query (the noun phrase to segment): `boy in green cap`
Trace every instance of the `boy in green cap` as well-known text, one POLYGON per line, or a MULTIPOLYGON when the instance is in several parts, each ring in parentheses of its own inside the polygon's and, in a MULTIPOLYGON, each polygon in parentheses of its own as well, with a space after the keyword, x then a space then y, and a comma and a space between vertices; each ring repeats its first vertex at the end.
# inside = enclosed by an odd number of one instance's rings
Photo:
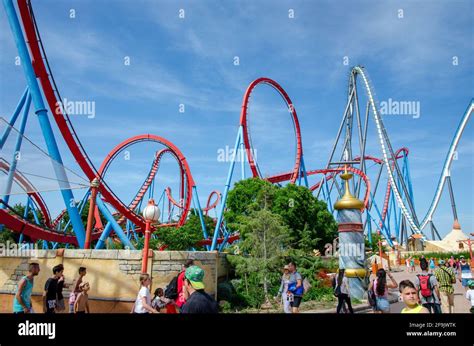
POLYGON ((205 274, 203 269, 195 265, 186 269, 184 280, 184 288, 187 292, 189 297, 181 308, 181 313, 217 313, 218 309, 216 301, 204 291, 205 286, 203 282, 204 274, 205 274))

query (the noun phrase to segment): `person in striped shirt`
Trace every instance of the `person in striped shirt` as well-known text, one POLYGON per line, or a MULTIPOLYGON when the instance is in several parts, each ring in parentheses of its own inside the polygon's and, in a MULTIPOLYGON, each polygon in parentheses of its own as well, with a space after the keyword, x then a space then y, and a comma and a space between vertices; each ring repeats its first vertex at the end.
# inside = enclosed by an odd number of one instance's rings
POLYGON ((453 269, 445 266, 445 261, 440 259, 438 268, 435 269, 434 274, 439 284, 439 293, 440 291, 442 309, 444 313, 452 313, 454 310, 454 288, 453 286, 456 282, 456 275, 453 269))

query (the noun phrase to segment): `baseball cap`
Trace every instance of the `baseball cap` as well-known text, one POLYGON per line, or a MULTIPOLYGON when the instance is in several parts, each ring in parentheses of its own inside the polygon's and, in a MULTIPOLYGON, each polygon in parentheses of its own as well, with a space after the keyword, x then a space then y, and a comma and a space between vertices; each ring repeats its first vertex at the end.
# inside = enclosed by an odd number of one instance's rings
POLYGON ((468 280, 467 285, 469 288, 474 288, 474 280, 470 279, 472 280, 468 280))
POLYGON ((458 258, 462 259, 466 258, 462 255, 458 258))
POLYGON ((445 261, 443 260, 439 260, 439 264, 441 265, 445 264, 445 261))
POLYGON ((199 267, 194 265, 186 269, 185 274, 185 278, 188 279, 194 289, 198 290, 206 288, 203 282, 204 275, 205 273, 203 269, 199 267))

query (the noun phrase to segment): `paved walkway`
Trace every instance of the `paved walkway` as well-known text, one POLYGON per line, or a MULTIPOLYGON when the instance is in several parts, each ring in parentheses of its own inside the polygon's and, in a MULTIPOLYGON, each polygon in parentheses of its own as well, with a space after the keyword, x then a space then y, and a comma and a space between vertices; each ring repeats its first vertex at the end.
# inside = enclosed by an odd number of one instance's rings
MULTIPOLYGON (((470 302, 465 297, 466 290, 462 286, 459 281, 455 284, 454 307, 454 313, 470 313, 470 302)), ((389 300, 391 304, 391 313, 400 313, 404 307, 404 303, 400 301, 400 295, 398 289, 389 289, 389 300)), ((415 275, 422 273, 418 266, 415 272, 408 273, 404 266, 403 271, 399 271, 395 270, 391 272, 398 284, 399 283, 404 280, 410 280, 414 283, 415 275)), ((354 309, 355 313, 370 313, 373 311, 367 303, 358 305, 354 309)), ((302 313, 335 313, 337 309, 333 308, 331 309, 302 311, 302 313)))

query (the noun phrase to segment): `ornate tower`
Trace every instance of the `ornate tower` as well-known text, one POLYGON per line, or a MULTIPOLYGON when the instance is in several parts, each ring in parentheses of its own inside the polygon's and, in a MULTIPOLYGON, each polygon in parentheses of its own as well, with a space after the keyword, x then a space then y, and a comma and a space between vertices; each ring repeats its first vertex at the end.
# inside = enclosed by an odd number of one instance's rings
POLYGON ((363 299, 366 289, 365 279, 367 272, 365 265, 365 246, 362 219, 362 211, 364 207, 364 203, 352 195, 349 189, 349 181, 354 175, 347 172, 346 168, 345 173, 341 174, 345 187, 345 191, 344 196, 335 203, 334 207, 338 212, 337 216, 339 240, 339 269, 345 269, 345 274, 349 282, 351 297, 359 299, 363 299))

